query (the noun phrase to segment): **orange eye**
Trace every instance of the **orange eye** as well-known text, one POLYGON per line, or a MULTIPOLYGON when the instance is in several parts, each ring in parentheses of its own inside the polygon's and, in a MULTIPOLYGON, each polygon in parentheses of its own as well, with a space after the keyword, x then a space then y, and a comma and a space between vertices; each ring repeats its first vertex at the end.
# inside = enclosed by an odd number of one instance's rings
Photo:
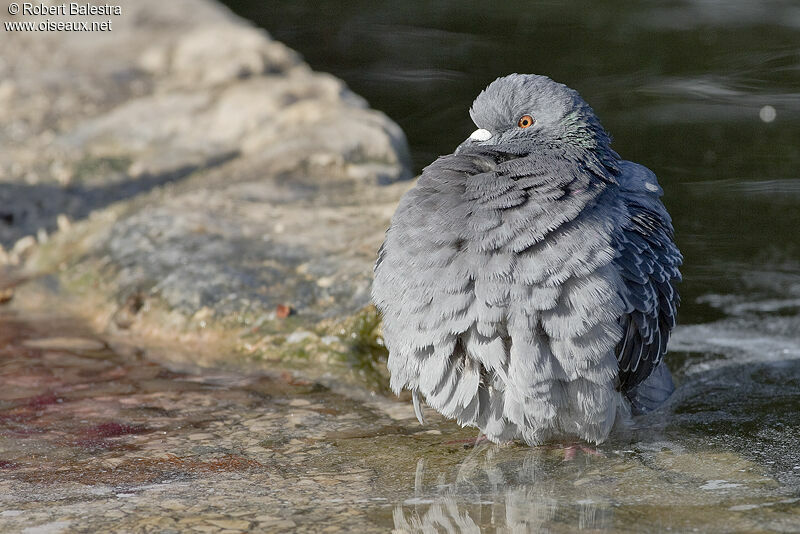
POLYGON ((534 124, 534 119, 529 115, 524 115, 519 119, 518 123, 518 127, 523 128, 527 128, 534 124))

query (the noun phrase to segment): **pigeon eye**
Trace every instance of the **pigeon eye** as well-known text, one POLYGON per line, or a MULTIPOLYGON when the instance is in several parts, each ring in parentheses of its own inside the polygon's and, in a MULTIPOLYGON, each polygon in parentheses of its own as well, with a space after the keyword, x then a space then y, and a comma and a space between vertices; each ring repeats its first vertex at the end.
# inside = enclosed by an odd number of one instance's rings
POLYGON ((518 122, 518 126, 521 128, 527 128, 531 126, 534 122, 534 120, 531 116, 526 114, 521 117, 518 122))

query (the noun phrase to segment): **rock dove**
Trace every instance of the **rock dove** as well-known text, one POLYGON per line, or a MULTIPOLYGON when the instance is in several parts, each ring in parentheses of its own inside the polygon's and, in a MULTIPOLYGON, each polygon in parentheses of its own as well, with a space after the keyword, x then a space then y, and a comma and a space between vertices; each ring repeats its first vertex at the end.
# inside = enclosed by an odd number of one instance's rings
POLYGON ((682 257, 674 242, 671 219, 660 199, 662 191, 652 170, 621 158, 610 146, 610 138, 591 109, 577 92, 544 76, 513 74, 493 81, 475 100, 469 113, 478 129, 451 154, 441 157, 424 169, 415 186, 402 197, 378 254, 372 296, 383 317, 383 336, 389 352, 388 365, 392 391, 411 390, 417 416, 423 423, 421 401, 464 426, 475 426, 496 444, 521 439, 533 446, 547 440, 578 438, 598 444, 606 439, 617 417, 651 411, 667 399, 675 387, 663 359, 680 300, 676 289, 682 257))

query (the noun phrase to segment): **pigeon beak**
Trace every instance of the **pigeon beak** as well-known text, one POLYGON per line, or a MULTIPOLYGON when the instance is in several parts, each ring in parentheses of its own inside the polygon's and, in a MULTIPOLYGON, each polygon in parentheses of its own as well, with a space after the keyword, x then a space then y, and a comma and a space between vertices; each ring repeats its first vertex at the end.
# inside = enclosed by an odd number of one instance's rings
POLYGON ((481 128, 474 131, 464 142, 459 145, 455 151, 455 154, 459 154, 464 147, 473 146, 473 143, 478 142, 483 142, 487 141, 492 138, 492 134, 490 131, 481 128))
POLYGON ((468 138, 475 141, 487 141, 492 137, 492 133, 490 131, 481 128, 474 131, 468 138))

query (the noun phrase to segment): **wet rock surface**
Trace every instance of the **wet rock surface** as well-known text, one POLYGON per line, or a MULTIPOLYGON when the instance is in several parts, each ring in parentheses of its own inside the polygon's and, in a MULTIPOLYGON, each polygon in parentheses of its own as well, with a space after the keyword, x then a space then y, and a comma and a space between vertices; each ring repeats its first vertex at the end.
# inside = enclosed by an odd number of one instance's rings
MULTIPOLYGON (((755 410, 732 406, 729 420, 752 429, 747 435, 717 427, 719 406, 699 404, 691 393, 709 380, 696 372, 679 373, 679 394, 671 408, 638 422, 638 427, 616 432, 610 441, 593 450, 558 444, 539 447, 473 445, 476 434, 428 413, 429 426, 419 427, 408 401, 394 401, 349 387, 345 393, 288 373, 243 372, 168 368, 142 358, 134 347, 112 347, 84 325, 50 316, 21 317, 8 311, 0 315, 0 505, 0 531, 95 532, 109 530, 140 532, 194 531, 401 532, 539 532, 609 531, 800 532, 799 462, 795 451, 782 466, 758 453, 771 445, 769 440, 792 439, 798 428, 768 433, 775 421, 762 421, 755 410)), ((797 400, 786 390, 773 392, 771 406, 788 406, 797 400)), ((774 418, 791 422, 791 414, 777 411, 774 418)), ((739 392, 755 387, 744 380, 739 392)))
POLYGON ((378 531, 366 513, 378 500, 371 491, 373 471, 358 458, 348 458, 334 445, 338 439, 362 439, 397 430, 388 414, 328 391, 324 386, 284 375, 175 372, 131 354, 119 355, 78 324, 39 317, 41 329, 6 314, 0 321, 3 390, 0 394, 0 527, 5 533, 36 527, 54 532, 67 531, 98 532, 111 528, 126 531, 242 531, 250 529, 318 531, 322 523, 333 530, 378 531), (71 337, 57 336, 65 329, 71 337))

